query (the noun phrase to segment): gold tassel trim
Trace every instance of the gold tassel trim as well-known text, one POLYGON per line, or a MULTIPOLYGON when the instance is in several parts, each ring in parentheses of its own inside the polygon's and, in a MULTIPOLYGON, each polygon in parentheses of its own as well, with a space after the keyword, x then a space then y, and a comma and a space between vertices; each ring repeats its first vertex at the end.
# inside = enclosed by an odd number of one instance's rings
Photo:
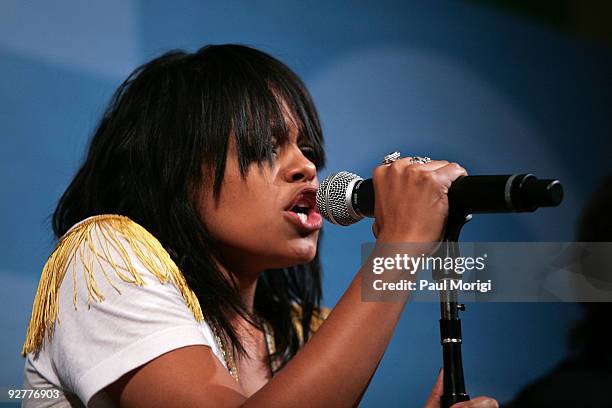
MULTIPOLYGON (((302 307, 296 303, 292 303, 292 322, 295 329, 301 346, 304 344, 304 335, 301 322, 302 316, 302 307)), ((310 328, 311 333, 315 333, 324 322, 330 313, 330 309, 326 307, 322 307, 318 310, 313 311, 311 319, 310 328)))
POLYGON ((140 286, 145 285, 141 274, 134 266, 129 253, 121 240, 125 240, 136 257, 148 271, 158 278, 162 284, 171 280, 177 286, 189 308, 198 322, 203 321, 203 314, 197 297, 188 286, 183 275, 159 241, 141 226, 123 215, 99 215, 87 219, 64 235, 44 266, 33 305, 31 317, 22 350, 22 355, 39 352, 44 343, 46 335, 50 342, 53 335, 55 323, 58 319, 59 305, 58 301, 60 286, 70 263, 73 263, 72 271, 74 278, 73 301, 75 309, 77 308, 76 268, 77 254, 82 263, 83 273, 88 293, 88 306, 92 301, 101 302, 104 298, 94 277, 94 267, 98 264, 106 281, 121 295, 120 291, 104 268, 109 265, 117 277, 123 281, 140 286), (114 261, 112 251, 120 258, 120 262, 114 261), (100 251, 96 250, 95 242, 102 244, 100 251))

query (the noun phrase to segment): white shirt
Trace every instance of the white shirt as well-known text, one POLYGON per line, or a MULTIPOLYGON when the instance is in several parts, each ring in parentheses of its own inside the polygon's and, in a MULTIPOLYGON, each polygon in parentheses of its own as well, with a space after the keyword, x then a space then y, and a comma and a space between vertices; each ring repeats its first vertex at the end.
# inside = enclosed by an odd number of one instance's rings
POLYGON ((225 367, 225 362, 209 325, 204 321, 198 322, 187 305, 177 286, 170 280, 164 284, 138 260, 124 239, 120 239, 121 247, 127 250, 133 265, 144 280, 143 286, 123 281, 107 263, 96 261, 94 251, 108 251, 120 266, 120 258, 96 225, 92 248, 83 242, 76 251, 76 255, 69 264, 60 287, 59 296, 59 312, 51 342, 47 340, 36 357, 31 353, 27 355, 24 371, 24 389, 47 390, 56 390, 57 398, 32 398, 23 400, 23 407, 71 407, 76 406, 101 407, 112 406, 102 389, 130 371, 171 350, 190 345, 208 345, 225 367), (88 268, 104 300, 99 302, 91 298, 84 274, 88 273, 88 268), (76 309, 73 301, 76 289, 76 309))

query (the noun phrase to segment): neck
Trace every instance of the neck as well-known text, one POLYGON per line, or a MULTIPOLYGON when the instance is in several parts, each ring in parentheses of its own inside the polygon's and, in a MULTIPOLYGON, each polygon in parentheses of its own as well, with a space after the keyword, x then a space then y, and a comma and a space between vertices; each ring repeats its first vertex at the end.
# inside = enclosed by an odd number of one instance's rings
MULTIPOLYGON (((252 275, 246 275, 237 274, 233 277, 237 280, 239 295, 248 312, 253 315, 254 309, 254 300, 258 279, 260 274, 252 275)), ((259 331, 240 315, 233 313, 230 317, 230 322, 246 346, 251 344, 253 336, 258 336, 259 331)))
POLYGON ((254 309, 254 302, 255 294, 257 286, 258 279, 260 274, 256 274, 255 276, 247 275, 249 276, 238 275, 234 275, 234 278, 237 280, 239 292, 239 295, 243 303, 246 307, 249 313, 253 313, 254 309))
MULTIPOLYGON (((253 270, 236 265, 229 265, 226 263, 217 262, 217 266, 221 272, 228 281, 235 281, 238 289, 239 296, 249 313, 253 313, 254 309, 254 302, 258 279, 263 270, 253 270)), ((229 318, 233 321, 241 320, 238 316, 233 315, 229 318)))

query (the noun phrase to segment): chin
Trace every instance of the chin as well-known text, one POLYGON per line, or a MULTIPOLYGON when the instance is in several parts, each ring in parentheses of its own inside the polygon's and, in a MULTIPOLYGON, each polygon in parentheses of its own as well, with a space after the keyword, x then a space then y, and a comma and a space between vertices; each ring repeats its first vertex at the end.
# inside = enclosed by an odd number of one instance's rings
POLYGON ((296 249, 294 255, 294 259, 297 261, 293 264, 302 264, 311 262, 315 258, 317 251, 317 247, 315 243, 310 246, 306 246, 296 249))
POLYGON ((305 256, 295 260, 297 261, 293 263, 292 266, 295 265, 297 265, 309 263, 315 258, 316 254, 316 250, 311 254, 305 255, 305 256))
POLYGON ((284 251, 283 255, 279 257, 279 261, 277 268, 283 268, 302 264, 306 264, 312 261, 316 257, 317 250, 316 239, 315 241, 303 242, 298 245, 292 245, 284 251), (281 257, 283 261, 280 261, 281 257))

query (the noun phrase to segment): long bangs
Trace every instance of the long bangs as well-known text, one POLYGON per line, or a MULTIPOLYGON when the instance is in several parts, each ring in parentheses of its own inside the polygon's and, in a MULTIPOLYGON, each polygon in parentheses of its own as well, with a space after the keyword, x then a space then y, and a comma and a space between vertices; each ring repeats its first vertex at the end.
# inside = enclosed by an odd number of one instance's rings
POLYGON ((228 137, 235 137, 239 166, 242 177, 246 177, 249 165, 254 162, 260 165, 273 163, 273 144, 284 144, 288 139, 290 126, 296 126, 298 130, 298 140, 312 149, 313 153, 309 158, 318 169, 325 167, 325 157, 322 132, 316 109, 311 97, 300 79, 283 63, 260 51, 238 45, 213 46, 202 47, 194 56, 200 66, 204 60, 213 60, 201 74, 208 78, 194 78, 201 86, 200 93, 206 120, 204 135, 207 139, 208 151, 206 155, 214 176, 213 191, 216 196, 220 191, 226 164, 228 137), (286 121, 288 116, 293 123, 286 121))

